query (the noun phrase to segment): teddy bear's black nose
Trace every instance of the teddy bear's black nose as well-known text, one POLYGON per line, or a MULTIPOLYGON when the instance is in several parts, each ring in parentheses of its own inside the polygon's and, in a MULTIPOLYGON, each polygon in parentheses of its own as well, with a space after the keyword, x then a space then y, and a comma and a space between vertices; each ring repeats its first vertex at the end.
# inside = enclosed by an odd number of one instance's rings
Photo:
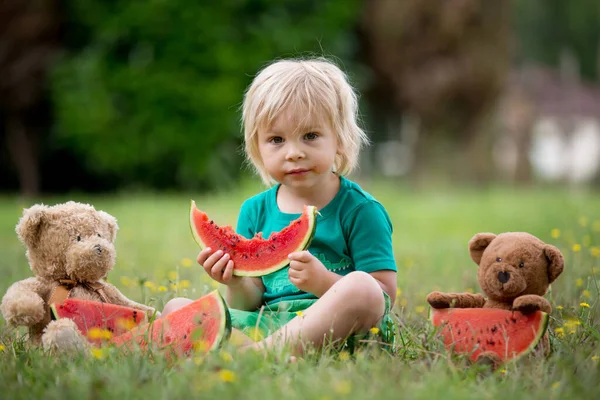
POLYGON ((97 244, 98 245, 94 245, 93 248, 99 253, 103 252, 102 251, 102 247, 101 246, 97 244))
POLYGON ((498 273, 498 280, 502 283, 506 283, 508 282, 510 278, 510 273, 508 272, 502 271, 498 273))

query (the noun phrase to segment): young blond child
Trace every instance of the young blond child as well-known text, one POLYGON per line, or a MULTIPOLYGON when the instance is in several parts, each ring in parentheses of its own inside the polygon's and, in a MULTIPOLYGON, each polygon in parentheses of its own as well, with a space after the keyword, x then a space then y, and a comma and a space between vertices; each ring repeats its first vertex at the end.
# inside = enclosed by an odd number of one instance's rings
MULTIPOLYGON (((245 345, 252 348, 271 348, 291 342, 295 353, 302 353, 306 344, 319 347, 328 342, 340 341, 369 331, 379 333, 384 341, 390 342, 392 334, 389 312, 396 295, 396 267, 391 242, 392 226, 385 208, 355 183, 343 177, 356 168, 360 147, 367 142, 366 134, 357 125, 357 97, 346 76, 335 64, 323 59, 277 61, 263 69, 255 78, 246 92, 243 107, 243 122, 247 157, 262 179, 271 188, 245 201, 238 217, 237 233, 249 238, 262 231, 264 237, 282 229, 299 216, 305 204, 316 206, 319 211, 315 236, 308 250, 289 254, 290 266, 260 278, 238 277, 233 275, 234 266, 228 254, 207 248, 199 253, 197 260, 212 279, 226 286, 226 301, 231 308, 232 327, 249 335, 256 334, 256 328, 267 337, 257 342, 246 340, 245 345)), ((192 300, 177 298, 166 304, 163 314, 167 314, 192 300)))

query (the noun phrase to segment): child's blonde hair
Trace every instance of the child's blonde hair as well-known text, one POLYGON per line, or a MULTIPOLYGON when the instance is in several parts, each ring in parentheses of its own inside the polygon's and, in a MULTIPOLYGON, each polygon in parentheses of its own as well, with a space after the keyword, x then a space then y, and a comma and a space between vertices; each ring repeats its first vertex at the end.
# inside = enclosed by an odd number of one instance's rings
POLYGON ((290 110, 294 115, 306 118, 316 118, 327 122, 336 134, 340 149, 335 159, 334 170, 338 175, 346 175, 353 171, 358 163, 358 157, 361 146, 368 142, 367 136, 357 123, 358 115, 358 103, 357 96, 344 73, 333 63, 324 59, 315 59, 303 60, 293 59, 277 61, 264 68, 254 79, 245 94, 242 117, 244 129, 246 157, 252 164, 265 184, 269 185, 274 182, 265 169, 258 148, 257 133, 259 129, 268 129, 282 112, 290 110))

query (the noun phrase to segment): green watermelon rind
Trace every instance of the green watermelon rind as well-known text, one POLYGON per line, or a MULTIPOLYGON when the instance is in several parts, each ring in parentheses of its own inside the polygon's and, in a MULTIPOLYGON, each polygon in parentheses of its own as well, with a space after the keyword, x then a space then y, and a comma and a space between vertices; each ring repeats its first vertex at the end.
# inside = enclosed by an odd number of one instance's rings
POLYGON ((220 314, 225 316, 225 318, 221 318, 221 321, 218 335, 213 345, 209 350, 210 351, 220 347, 226 342, 230 339, 232 328, 231 316, 225 300, 219 292, 218 290, 213 290, 215 291, 209 293, 209 295, 216 295, 218 299, 219 308, 220 314))
MULTIPOLYGON (((528 347, 519 353, 514 355, 507 360, 504 360, 503 363, 516 362, 524 356, 532 352, 542 339, 546 332, 549 324, 549 314, 545 312, 541 311, 536 311, 541 313, 540 324, 538 327, 537 333, 531 342, 528 347)), ((438 309, 430 308, 428 318, 434 327, 435 327, 434 323, 435 311, 444 310, 448 309, 438 309)), ((485 310, 484 307, 480 309, 485 310)))
MULTIPOLYGON (((309 224, 305 237, 296 251, 302 251, 307 249, 310 245, 314 237, 316 230, 316 217, 318 213, 317 208, 313 206, 308 206, 309 210, 308 214, 309 224)), ((242 270, 234 268, 233 275, 237 276, 254 277, 258 277, 266 275, 285 267, 289 264, 289 260, 283 259, 281 262, 270 267, 252 270, 242 270)), ((190 203, 189 224, 190 230, 194 239, 198 246, 202 249, 206 248, 206 246, 201 239, 194 228, 193 223, 193 212, 196 207, 195 201, 191 199, 190 203)))

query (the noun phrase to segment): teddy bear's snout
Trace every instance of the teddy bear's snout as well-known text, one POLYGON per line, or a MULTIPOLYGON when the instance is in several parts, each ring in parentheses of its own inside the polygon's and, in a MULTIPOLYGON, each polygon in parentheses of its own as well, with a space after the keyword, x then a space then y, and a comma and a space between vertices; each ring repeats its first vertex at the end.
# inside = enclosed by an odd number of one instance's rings
POLYGON ((93 246, 93 249, 99 254, 101 254, 103 249, 102 250, 102 246, 98 244, 97 244, 93 246))
POLYGON ((498 275, 498 279, 502 284, 507 283, 510 279, 510 273, 505 271, 499 271, 497 277, 498 275))

